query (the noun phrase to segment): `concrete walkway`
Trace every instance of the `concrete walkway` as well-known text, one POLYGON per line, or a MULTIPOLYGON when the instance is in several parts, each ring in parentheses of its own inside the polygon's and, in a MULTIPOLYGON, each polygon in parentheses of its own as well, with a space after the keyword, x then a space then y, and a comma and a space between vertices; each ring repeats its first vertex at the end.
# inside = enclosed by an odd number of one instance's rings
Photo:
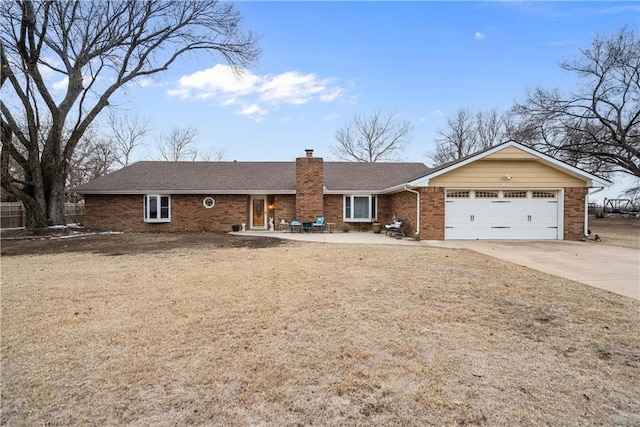
POLYGON ((340 231, 331 233, 327 232, 297 233, 275 231, 271 232, 267 231, 248 231, 244 232, 233 232, 230 234, 255 236, 272 237, 290 240, 313 242, 340 243, 359 244, 389 244, 412 245, 419 245, 422 243, 409 238, 398 239, 387 236, 383 233, 378 234, 371 232, 351 232, 345 233, 340 231))
POLYGON ((416 241, 410 238, 396 239, 380 234, 369 232, 300 233, 266 232, 246 231, 231 234, 271 237, 302 241, 317 242, 363 244, 394 244, 468 249, 520 265, 640 300, 640 250, 605 245, 593 242, 553 241, 489 241, 467 240, 439 241, 416 241))

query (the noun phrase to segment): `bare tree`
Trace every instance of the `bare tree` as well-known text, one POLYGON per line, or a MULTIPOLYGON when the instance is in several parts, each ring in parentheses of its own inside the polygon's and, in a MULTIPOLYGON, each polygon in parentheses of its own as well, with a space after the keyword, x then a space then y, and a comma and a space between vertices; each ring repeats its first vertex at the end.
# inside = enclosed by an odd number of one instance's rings
POLYGON ((162 159, 166 161, 195 161, 198 156, 198 151, 196 145, 196 140, 198 132, 196 128, 192 127, 183 128, 175 127, 162 135, 157 147, 162 159))
POLYGON ((623 192, 619 197, 624 197, 630 200, 632 204, 636 206, 640 206, 640 180, 636 180, 634 184, 623 192))
POLYGON ((112 142, 98 134, 93 127, 89 127, 82 136, 71 159, 67 181, 68 187, 75 187, 112 171, 114 166, 118 160, 118 155, 116 148, 112 142))
POLYGON ((137 78, 150 76, 167 70, 178 59, 188 53, 219 54, 237 71, 252 62, 259 54, 255 36, 240 30, 241 16, 231 3, 214 1, 163 1, 159 0, 102 2, 39 1, 18 0, 0 2, 0 46, 2 98, 0 102, 2 154, 0 158, 2 187, 23 202, 28 213, 27 226, 31 228, 64 223, 65 186, 73 154, 82 136, 103 109, 107 106, 112 95, 137 78), (51 122, 46 135, 40 138, 38 132, 42 122, 51 122), (60 97, 54 89, 66 85, 60 97), (15 164, 18 172, 13 174, 9 164, 15 164))
POLYGON ((425 154, 435 166, 440 165, 457 160, 475 152, 489 148, 507 140, 510 132, 516 132, 516 127, 511 123, 509 114, 500 113, 495 109, 488 111, 479 111, 474 114, 470 110, 462 108, 458 110, 453 118, 448 118, 445 128, 438 130, 439 138, 436 139, 436 149, 425 154))
POLYGON ((507 114, 500 114, 497 109, 493 109, 486 112, 478 111, 475 116, 475 126, 477 142, 477 150, 483 150, 488 149, 505 141, 505 137, 509 120, 507 114))
POLYGON ((212 161, 216 162, 223 161, 226 155, 226 150, 223 148, 214 148, 204 152, 198 152, 198 160, 205 161, 212 161))
POLYGON ((126 166, 129 164, 133 150, 142 144, 143 139, 149 133, 149 120, 142 120, 136 115, 132 116, 126 115, 119 115, 114 112, 110 112, 108 122, 110 138, 117 154, 116 161, 122 166, 126 166))
POLYGON ((473 114, 467 109, 459 109, 453 118, 447 118, 447 128, 441 129, 437 132, 440 137, 436 140, 437 144, 434 156, 430 156, 435 164, 439 164, 458 159, 476 151, 477 141, 477 136, 475 132, 475 128, 473 114))
POLYGON ((375 162, 396 159, 400 153, 404 151, 411 141, 411 134, 413 127, 409 121, 401 121, 394 112, 385 113, 379 110, 368 115, 362 114, 355 114, 351 122, 345 125, 335 133, 337 144, 331 148, 332 153, 342 160, 364 162, 375 162))
POLYGON ((640 177, 640 42, 632 31, 624 27, 611 37, 596 37, 589 48, 583 49, 579 58, 561 63, 561 68, 576 75, 582 82, 573 93, 566 95, 557 90, 546 90, 539 88, 529 94, 524 102, 516 105, 515 111, 519 114, 522 122, 521 128, 530 130, 526 135, 529 139, 528 143, 535 148, 585 169, 593 173, 603 174, 619 172, 640 177))

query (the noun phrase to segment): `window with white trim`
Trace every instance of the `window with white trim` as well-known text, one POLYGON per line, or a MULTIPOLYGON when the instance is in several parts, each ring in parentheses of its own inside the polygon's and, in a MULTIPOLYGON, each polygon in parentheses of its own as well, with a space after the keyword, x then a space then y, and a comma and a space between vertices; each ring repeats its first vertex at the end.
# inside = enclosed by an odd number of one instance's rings
POLYGON ((377 216, 377 199, 375 195, 344 195, 343 218, 344 222, 371 222, 375 220, 377 216))
POLYGON ((171 209, 170 196, 166 195, 144 195, 144 221, 152 223, 171 222, 171 209))

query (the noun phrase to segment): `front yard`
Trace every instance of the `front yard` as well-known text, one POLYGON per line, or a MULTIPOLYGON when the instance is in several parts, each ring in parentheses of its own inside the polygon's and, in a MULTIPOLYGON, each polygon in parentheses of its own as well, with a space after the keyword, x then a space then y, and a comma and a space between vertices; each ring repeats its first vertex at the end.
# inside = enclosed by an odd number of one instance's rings
POLYGON ((263 244, 215 244, 216 235, 205 235, 199 244, 171 246, 179 235, 123 235, 64 242, 67 247, 48 252, 43 243, 38 255, 11 251, 22 243, 3 245, 1 302, 2 364, 1 376, 2 425, 388 425, 640 425, 640 302, 467 251, 417 246, 341 245, 282 242, 263 244), (90 251, 75 251, 89 242, 90 251))

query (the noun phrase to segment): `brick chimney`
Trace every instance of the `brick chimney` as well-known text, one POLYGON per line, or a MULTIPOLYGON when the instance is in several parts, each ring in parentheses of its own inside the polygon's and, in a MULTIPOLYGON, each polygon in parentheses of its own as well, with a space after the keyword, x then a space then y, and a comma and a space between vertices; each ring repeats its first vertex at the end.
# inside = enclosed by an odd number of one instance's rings
POLYGON ((306 157, 301 157, 296 159, 296 219, 306 222, 315 220, 317 216, 324 216, 323 203, 323 190, 324 186, 323 179, 323 159, 318 157, 313 157, 313 149, 305 149, 306 157))

